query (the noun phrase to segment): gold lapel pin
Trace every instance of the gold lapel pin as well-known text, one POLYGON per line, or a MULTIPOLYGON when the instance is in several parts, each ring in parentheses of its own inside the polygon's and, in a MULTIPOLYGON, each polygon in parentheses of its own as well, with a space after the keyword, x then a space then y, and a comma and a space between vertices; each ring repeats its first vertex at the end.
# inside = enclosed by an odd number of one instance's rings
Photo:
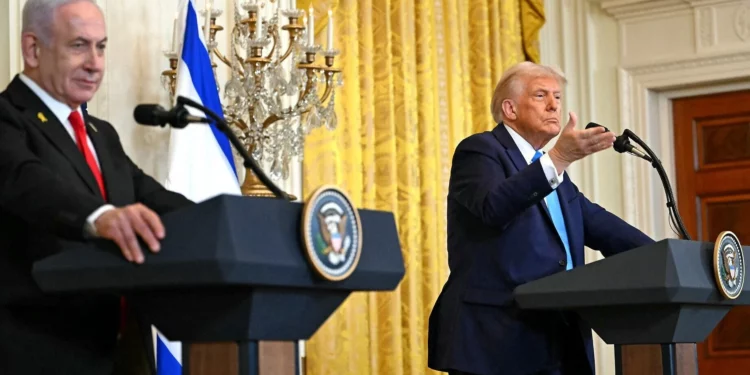
POLYGON ((88 125, 95 131, 93 132, 98 132, 98 129, 90 122, 88 122, 88 125))
POLYGON ((48 121, 48 120, 41 111, 37 115, 38 119, 43 123, 49 122, 48 121))

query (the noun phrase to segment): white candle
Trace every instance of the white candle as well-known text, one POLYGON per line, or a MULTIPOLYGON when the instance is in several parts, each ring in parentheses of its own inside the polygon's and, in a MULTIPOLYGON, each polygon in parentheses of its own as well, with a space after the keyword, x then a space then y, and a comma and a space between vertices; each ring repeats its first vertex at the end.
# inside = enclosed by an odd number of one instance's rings
POLYGON ((179 53, 179 39, 177 34, 178 30, 178 14, 176 11, 174 18, 173 26, 172 39, 172 47, 171 49, 173 53, 179 53))
POLYGON ((208 43, 210 34, 210 22, 212 6, 212 0, 208 0, 206 6, 206 13, 204 27, 204 39, 206 43, 208 43))
POLYGON ((332 51, 333 47, 333 24, 334 20, 333 19, 332 11, 330 8, 328 11, 328 17, 327 38, 327 49, 332 51))
POLYGON ((289 6, 291 10, 297 9, 296 8, 296 0, 291 0, 289 1, 290 5, 291 6, 289 6))
POLYGON ((256 14, 256 39, 261 39, 263 35, 262 32, 262 21, 260 13, 260 9, 256 14))
POLYGON ((315 45, 315 40, 314 35, 315 31, 314 20, 314 15, 312 5, 309 9, 309 13, 308 32, 308 43, 311 47, 315 45))

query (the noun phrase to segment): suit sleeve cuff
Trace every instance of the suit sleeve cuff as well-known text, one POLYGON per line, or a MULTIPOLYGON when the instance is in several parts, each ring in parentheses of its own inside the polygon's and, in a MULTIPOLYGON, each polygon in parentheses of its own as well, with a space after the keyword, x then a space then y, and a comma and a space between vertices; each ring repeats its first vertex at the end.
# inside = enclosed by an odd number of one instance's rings
POLYGON ((541 164, 546 178, 550 185, 552 189, 556 189, 563 181, 564 177, 564 173, 562 174, 557 174, 556 168, 549 155, 550 154, 545 153, 540 159, 541 164))
POLYGON ((85 231, 84 233, 86 237, 99 237, 96 229, 95 222, 101 215, 110 210, 115 208, 112 204, 107 204, 100 207, 87 217, 85 227, 85 231))

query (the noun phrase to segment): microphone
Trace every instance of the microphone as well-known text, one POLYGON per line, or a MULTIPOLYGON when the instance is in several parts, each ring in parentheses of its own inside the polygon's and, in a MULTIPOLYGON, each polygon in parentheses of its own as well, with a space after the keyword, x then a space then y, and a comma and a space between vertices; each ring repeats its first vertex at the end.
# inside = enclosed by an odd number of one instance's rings
MULTIPOLYGON (((628 153, 643 159, 649 162, 653 161, 650 156, 631 144, 627 136, 624 134, 616 137, 613 147, 616 152, 623 153, 628 153)), ((589 122, 586 127, 586 129, 597 127, 603 127, 606 133, 610 131, 607 128, 603 126, 593 122, 589 122)))
POLYGON ((209 119, 192 115, 181 104, 167 111, 162 106, 154 104, 140 104, 134 108, 134 117, 135 121, 142 125, 157 126, 165 127, 167 123, 174 128, 184 128, 190 123, 210 123, 209 119))
MULTIPOLYGON (((666 173, 658 158, 646 143, 642 140, 634 133, 628 129, 625 129, 622 135, 616 137, 614 144, 614 150, 621 153, 626 152, 648 161, 657 171, 661 180, 666 196, 666 205, 668 209, 671 227, 684 239, 691 240, 690 236, 686 229, 676 206, 673 192, 666 173), (630 138, 644 149, 646 153, 630 144, 630 138)), ((591 122, 585 127, 587 129, 604 126, 591 122)), ((605 132, 609 131, 605 126, 605 132)))

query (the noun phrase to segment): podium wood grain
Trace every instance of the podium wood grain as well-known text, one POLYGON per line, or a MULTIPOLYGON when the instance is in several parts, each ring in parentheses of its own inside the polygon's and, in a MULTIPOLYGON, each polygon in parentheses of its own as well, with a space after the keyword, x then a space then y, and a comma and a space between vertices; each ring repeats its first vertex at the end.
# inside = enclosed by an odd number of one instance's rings
MULTIPOLYGON (((239 354, 237 344, 230 342, 219 342, 215 343, 196 343, 190 345, 190 375, 245 375, 238 373, 239 354)), ((295 342, 261 341, 259 345, 259 375, 295 375, 295 363, 296 359, 295 342)))
MULTIPOLYGON (((663 369, 660 345, 622 345, 622 375, 663 374, 663 369)), ((676 344, 676 362, 675 375, 698 375, 696 359, 696 344, 676 344)))

